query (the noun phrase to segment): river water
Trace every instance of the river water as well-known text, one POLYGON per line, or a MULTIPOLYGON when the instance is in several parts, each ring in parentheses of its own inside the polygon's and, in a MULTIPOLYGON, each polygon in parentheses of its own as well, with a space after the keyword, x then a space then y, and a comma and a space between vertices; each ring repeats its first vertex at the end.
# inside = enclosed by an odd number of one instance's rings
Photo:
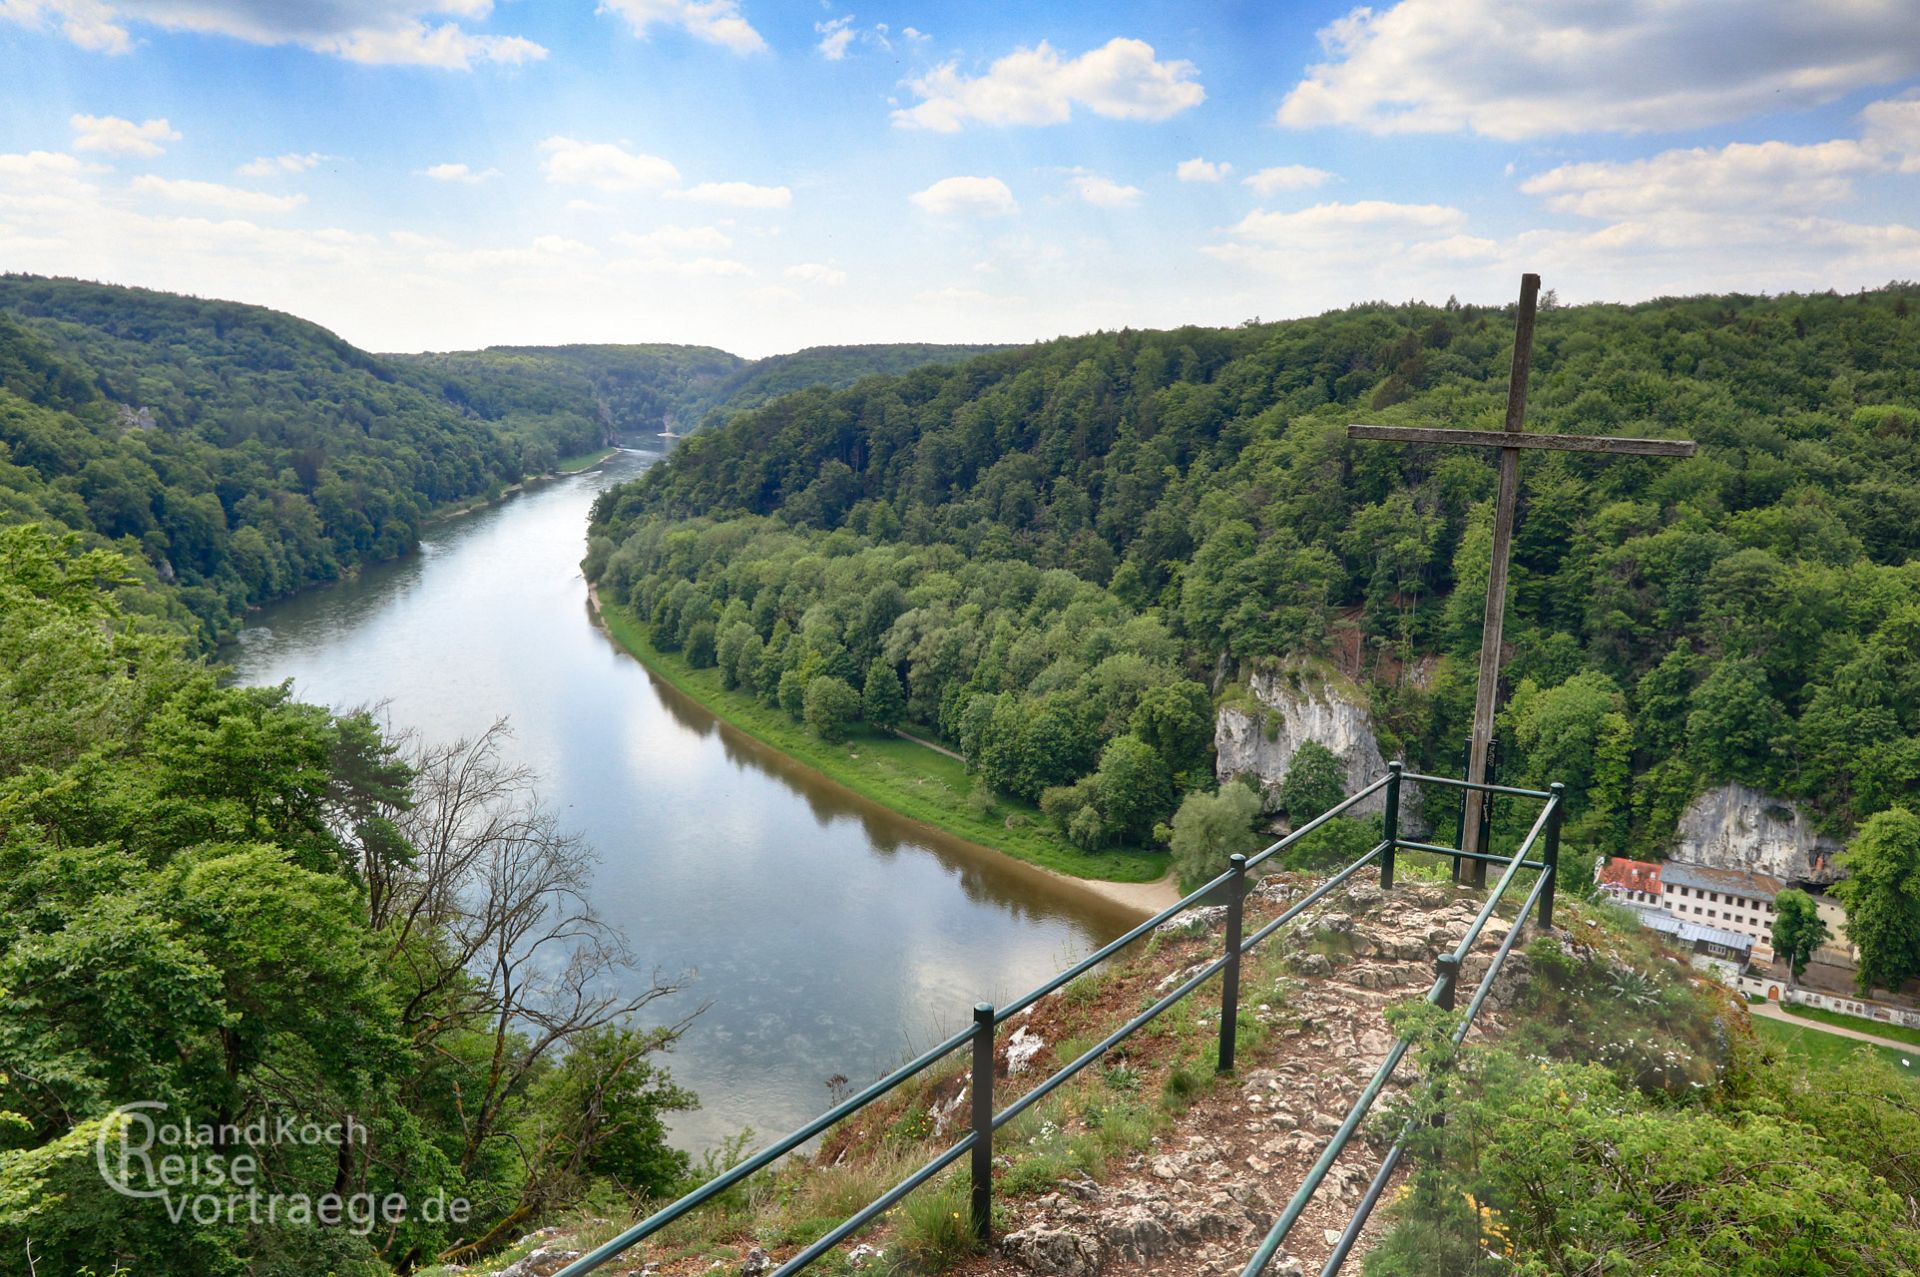
POLYGON ((640 963, 634 979, 696 971, 681 1007, 710 1003, 667 1058, 676 1080, 699 1093, 703 1108, 673 1119, 674 1143, 697 1152, 750 1125, 764 1142, 827 1108, 832 1076, 863 1084, 967 1022, 976 1000, 1006 1001, 1130 926, 1132 916, 1034 870, 894 816, 724 725, 629 658, 593 623, 579 567, 588 509, 599 490, 640 473, 656 456, 628 452, 592 472, 544 483, 499 504, 429 529, 417 554, 264 610, 229 657, 240 681, 261 686, 292 678, 298 696, 342 709, 385 702, 391 721, 438 740, 478 734, 501 715, 511 720, 510 758, 538 769, 543 799, 598 849, 595 906, 625 934, 640 963))

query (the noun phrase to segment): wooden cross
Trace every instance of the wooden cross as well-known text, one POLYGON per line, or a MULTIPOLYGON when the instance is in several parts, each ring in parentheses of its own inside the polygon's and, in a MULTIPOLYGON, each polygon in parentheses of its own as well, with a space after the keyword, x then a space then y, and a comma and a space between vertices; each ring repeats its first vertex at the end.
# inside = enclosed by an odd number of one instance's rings
MULTIPOLYGON (((1499 681, 1509 557, 1516 510, 1520 450, 1534 448, 1625 455, 1689 457, 1697 450, 1693 441, 1615 438, 1523 433, 1533 335, 1540 282, 1538 274, 1523 274, 1504 431, 1487 431, 1440 428, 1349 425, 1349 437, 1366 440, 1496 447, 1500 448, 1499 480, 1467 779, 1484 784, 1499 681)), ((1479 852, 1480 813, 1487 795, 1468 789, 1462 845, 1470 853, 1479 852)), ((1471 880, 1476 886, 1484 884, 1485 862, 1471 862, 1471 880)))

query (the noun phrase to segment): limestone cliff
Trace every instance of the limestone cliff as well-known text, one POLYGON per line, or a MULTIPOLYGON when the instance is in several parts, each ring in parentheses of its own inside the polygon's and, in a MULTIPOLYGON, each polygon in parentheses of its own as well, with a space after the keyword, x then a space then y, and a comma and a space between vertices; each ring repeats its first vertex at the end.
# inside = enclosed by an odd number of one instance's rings
POLYGON ((1746 785, 1730 783, 1702 793, 1688 805, 1676 828, 1672 859, 1712 866, 1767 874, 1792 883, 1828 884, 1841 876, 1833 862, 1843 844, 1816 831, 1809 816, 1792 802, 1776 798, 1746 785))
MULTIPOLYGON (((1271 808, 1276 805, 1276 790, 1300 746, 1309 740, 1321 744, 1345 760, 1348 792, 1369 783, 1384 773, 1385 765, 1362 692, 1340 676, 1317 666, 1290 664, 1281 667, 1253 669, 1239 686, 1245 693, 1228 697, 1217 713, 1215 738, 1217 775, 1223 780, 1247 773, 1259 778, 1271 808)), ((1382 805, 1378 796, 1361 805, 1361 811, 1378 812, 1382 805)))

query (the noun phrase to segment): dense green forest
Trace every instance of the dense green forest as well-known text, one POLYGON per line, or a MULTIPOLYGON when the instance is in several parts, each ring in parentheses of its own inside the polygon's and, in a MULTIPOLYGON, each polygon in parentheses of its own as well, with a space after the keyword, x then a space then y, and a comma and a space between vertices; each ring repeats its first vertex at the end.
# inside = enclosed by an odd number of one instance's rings
POLYGON ((663 430, 684 434, 723 423, 736 413, 805 387, 846 387, 868 375, 902 372, 918 366, 955 362, 996 347, 907 343, 815 348, 750 361, 714 348, 658 344, 533 347, 497 346, 480 351, 389 356, 393 363, 422 385, 488 421, 562 418, 595 423, 610 438, 629 438, 644 445, 663 430))
POLYGON ((414 380, 485 421, 506 422, 529 419, 564 420, 587 423, 590 434, 607 439, 627 437, 647 446, 660 431, 685 424, 690 415, 687 404, 747 363, 736 356, 708 347, 653 344, 538 347, 494 347, 480 351, 391 356, 392 362, 414 380))
POLYGON ((674 989, 635 974, 623 943, 584 904, 592 856, 539 806, 530 774, 502 762, 498 729, 471 741, 428 743, 291 699, 285 688, 225 688, 166 626, 134 625, 117 603, 132 566, 116 553, 20 524, 0 531, 0 1043, 0 1273, 375 1274, 488 1250, 522 1234, 542 1214, 597 1194, 603 1202, 668 1192, 682 1184, 687 1159, 665 1146, 664 1115, 694 1102, 657 1063, 690 1008, 673 999, 639 1015, 674 989), (221 1131, 199 1144, 163 1139, 145 1162, 96 1161, 96 1145, 121 1147, 115 1106, 136 1100, 164 1105, 156 1120, 221 1131), (105 1168, 128 1165, 130 1187, 173 1196, 128 1196, 108 1186, 105 1168), (182 1156, 201 1179, 167 1179, 160 1157, 182 1156))
POLYGON ((987 345, 944 345, 915 343, 814 347, 744 363, 728 375, 686 397, 677 420, 704 429, 726 422, 735 414, 809 387, 839 388, 849 386, 867 375, 903 373, 919 366, 955 363, 1002 347, 987 345))
MULTIPOLYGON (((1498 428, 1511 349, 1512 310, 1371 304, 1292 323, 1077 337, 778 399, 698 438, 596 507, 589 572, 697 662, 734 661, 738 679, 779 700, 785 674, 835 675, 858 690, 882 667, 906 689, 909 715, 961 749, 1004 792, 1036 797, 1083 846, 1163 838, 1181 790, 1210 784, 1180 727, 1196 685, 1216 699, 1242 695, 1232 681, 1258 662, 1323 661, 1364 685, 1387 753, 1452 770, 1470 711, 1496 474, 1490 456, 1459 448, 1355 444, 1343 432, 1351 421, 1498 428)), ((1920 744, 1920 287, 1896 285, 1860 295, 1700 298, 1542 310, 1534 352, 1532 429, 1698 439, 1700 454, 1682 462, 1553 453, 1526 459, 1514 563, 1503 778, 1570 785, 1575 848, 1655 851, 1693 793, 1731 779, 1807 801, 1833 831, 1917 796, 1920 744)))
POLYGON ((0 276, 0 512, 8 523, 38 521, 96 536, 123 549, 150 588, 126 606, 194 622, 203 645, 228 633, 246 607, 412 549, 426 516, 440 504, 493 492, 601 440, 598 425, 520 412, 493 428, 472 421, 450 401, 403 381, 388 364, 301 320, 256 307, 72 282, 0 276))
POLYGON ((735 392, 758 397, 813 376, 843 386, 870 372, 969 353, 973 348, 906 346, 825 348, 753 363, 708 347, 582 346, 405 356, 370 355, 311 323, 264 308, 65 280, 0 275, 0 519, 63 526, 121 547, 147 587, 127 593, 123 607, 193 625, 203 647, 230 635, 246 608, 409 551, 436 507, 484 496, 631 434, 646 444, 664 426, 723 411, 735 392))

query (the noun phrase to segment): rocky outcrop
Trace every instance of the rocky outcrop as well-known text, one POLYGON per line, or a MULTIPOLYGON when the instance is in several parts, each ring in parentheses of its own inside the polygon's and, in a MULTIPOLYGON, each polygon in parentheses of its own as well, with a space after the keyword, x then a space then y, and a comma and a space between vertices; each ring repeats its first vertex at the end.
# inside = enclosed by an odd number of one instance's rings
POLYGON ((1809 816, 1791 801, 1779 799, 1743 784, 1726 784, 1699 795, 1688 805, 1677 826, 1671 859, 1721 868, 1764 873, 1788 882, 1822 884, 1833 882, 1841 876, 1833 861, 1843 844, 1816 831, 1809 816))
MULTIPOLYGON (((1221 781, 1243 773, 1258 777, 1273 808, 1277 788, 1301 745, 1309 740, 1321 744, 1345 761, 1349 793, 1382 775, 1386 766, 1360 691, 1338 675, 1318 667, 1295 663, 1275 669, 1253 670, 1244 681, 1252 702, 1230 699, 1216 714, 1216 769, 1221 781)), ((1377 813, 1382 805, 1377 795, 1358 810, 1377 813)))

